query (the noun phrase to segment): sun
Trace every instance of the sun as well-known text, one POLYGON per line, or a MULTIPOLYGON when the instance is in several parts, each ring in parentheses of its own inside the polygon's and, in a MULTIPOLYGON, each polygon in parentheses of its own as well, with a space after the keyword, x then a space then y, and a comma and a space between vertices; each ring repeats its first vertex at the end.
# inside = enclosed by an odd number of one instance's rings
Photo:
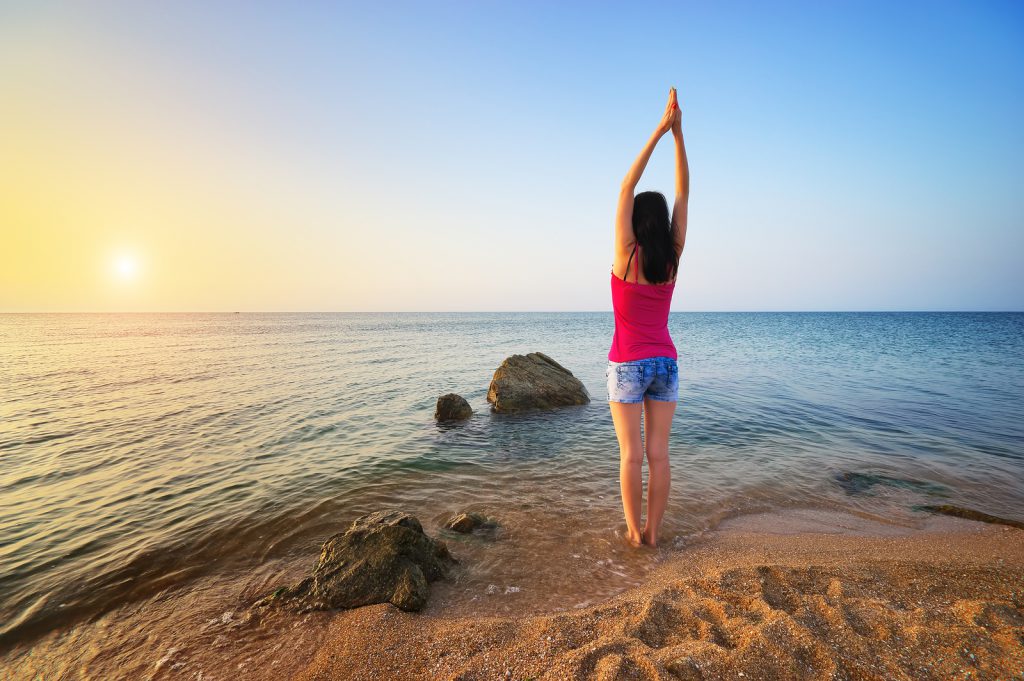
POLYGON ((137 258, 130 254, 121 254, 114 259, 113 264, 113 270, 118 278, 126 281, 135 279, 137 277, 139 268, 137 258))

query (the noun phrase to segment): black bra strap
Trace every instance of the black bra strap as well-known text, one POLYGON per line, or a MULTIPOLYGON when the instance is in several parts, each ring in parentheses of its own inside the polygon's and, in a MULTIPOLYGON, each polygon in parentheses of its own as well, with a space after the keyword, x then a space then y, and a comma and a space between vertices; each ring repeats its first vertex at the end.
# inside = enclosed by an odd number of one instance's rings
MULTIPOLYGON (((623 279, 625 282, 627 280, 629 267, 632 260, 634 254, 638 245, 638 242, 635 242, 634 248, 627 262, 627 265, 623 279)), ((634 278, 638 281, 638 275, 634 278)))

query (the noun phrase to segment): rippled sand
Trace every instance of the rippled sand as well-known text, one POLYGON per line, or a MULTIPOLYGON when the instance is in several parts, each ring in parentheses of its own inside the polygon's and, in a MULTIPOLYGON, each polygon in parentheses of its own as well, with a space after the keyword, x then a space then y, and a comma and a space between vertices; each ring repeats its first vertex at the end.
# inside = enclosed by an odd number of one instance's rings
POLYGON ((406 613, 386 604, 337 613, 330 624, 312 663, 297 676, 307 681, 326 679, 643 679, 832 679, 887 679, 1010 678, 1024 670, 1024 530, 936 517, 922 531, 885 525, 844 514, 796 511, 729 520, 699 545, 661 565, 644 584, 600 604, 573 612, 527 617, 456 617, 426 613, 406 613))

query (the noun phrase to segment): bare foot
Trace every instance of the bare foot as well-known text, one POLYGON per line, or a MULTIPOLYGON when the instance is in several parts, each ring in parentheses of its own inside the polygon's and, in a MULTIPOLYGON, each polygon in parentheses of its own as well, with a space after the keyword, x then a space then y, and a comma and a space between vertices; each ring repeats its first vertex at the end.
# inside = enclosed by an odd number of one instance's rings
POLYGON ((631 533, 627 529, 627 533, 625 537, 626 541, 633 547, 638 548, 644 545, 642 532, 635 535, 631 533))
POLYGON ((657 542, 656 538, 652 539, 647 535, 648 531, 646 529, 641 531, 641 539, 644 544, 653 548, 657 548, 657 542))

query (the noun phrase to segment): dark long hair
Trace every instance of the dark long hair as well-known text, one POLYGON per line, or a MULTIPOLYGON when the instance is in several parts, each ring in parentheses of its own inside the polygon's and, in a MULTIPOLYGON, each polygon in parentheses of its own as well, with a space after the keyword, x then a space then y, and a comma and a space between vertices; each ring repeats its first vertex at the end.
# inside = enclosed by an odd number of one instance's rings
POLYGON ((639 243, 644 276, 650 282, 655 284, 668 282, 674 278, 678 268, 678 260, 676 256, 667 200, 662 193, 654 191, 645 191, 635 195, 632 216, 632 225, 635 237, 639 243))

